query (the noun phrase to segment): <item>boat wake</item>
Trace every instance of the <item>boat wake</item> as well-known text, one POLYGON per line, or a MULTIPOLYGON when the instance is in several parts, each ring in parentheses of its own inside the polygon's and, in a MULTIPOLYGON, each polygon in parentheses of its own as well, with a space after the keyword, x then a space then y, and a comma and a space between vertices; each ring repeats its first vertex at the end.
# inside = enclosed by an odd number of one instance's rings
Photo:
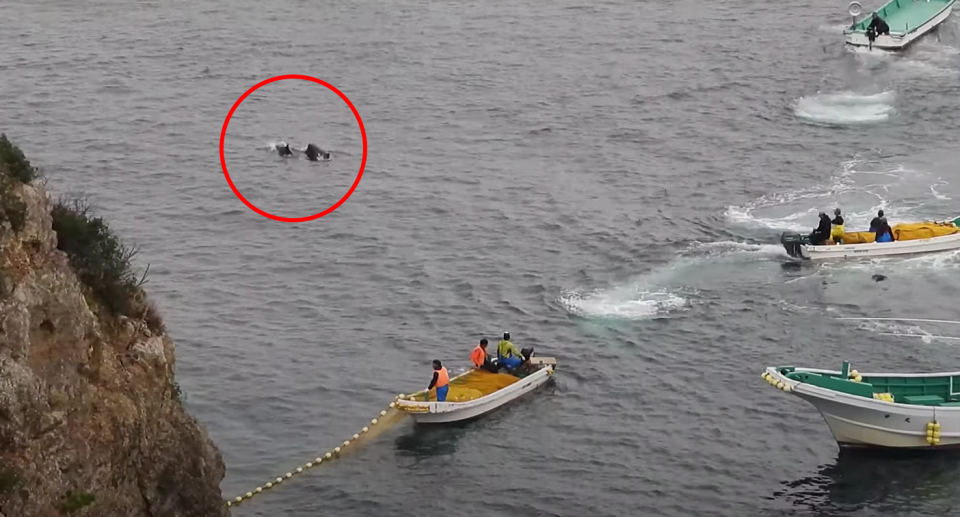
POLYGON ((833 207, 841 207, 848 231, 858 228, 866 229, 878 210, 884 210, 894 221, 908 219, 952 219, 956 210, 944 213, 936 208, 951 198, 944 193, 950 191, 950 184, 935 173, 910 169, 901 165, 876 168, 860 158, 841 163, 841 170, 832 179, 830 184, 762 196, 746 204, 728 206, 724 215, 728 222, 738 226, 763 230, 809 232, 816 226, 818 212, 822 210, 832 212, 833 207))
POLYGON ((895 91, 887 91, 870 95, 859 94, 851 91, 843 91, 829 94, 819 93, 811 97, 800 97, 796 102, 794 109, 795 115, 804 119, 819 123, 836 125, 863 124, 881 122, 887 120, 894 112, 895 91))
POLYGON ((712 283, 717 268, 730 263, 735 271, 748 261, 768 262, 771 257, 787 258, 784 248, 778 244, 757 244, 737 241, 699 242, 694 241, 683 251, 677 259, 663 266, 620 285, 603 288, 580 288, 566 290, 557 300, 568 312, 583 317, 639 320, 663 317, 669 314, 689 309, 700 293, 695 285, 704 278, 709 278, 712 283))

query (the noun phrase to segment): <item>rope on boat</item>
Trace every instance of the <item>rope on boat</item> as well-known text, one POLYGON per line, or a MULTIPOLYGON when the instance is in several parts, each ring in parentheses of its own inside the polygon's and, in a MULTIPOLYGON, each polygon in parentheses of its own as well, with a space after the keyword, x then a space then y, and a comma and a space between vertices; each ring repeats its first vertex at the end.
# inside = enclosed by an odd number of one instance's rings
POLYGON ((284 480, 292 478, 294 475, 303 473, 312 468, 329 464, 332 460, 340 458, 348 452, 354 450, 364 442, 374 439, 400 420, 406 414, 396 408, 396 401, 404 397, 401 393, 394 401, 390 403, 388 409, 381 411, 378 417, 371 420, 369 425, 362 428, 359 433, 354 434, 351 439, 344 441, 341 445, 305 464, 296 468, 253 490, 231 500, 224 501, 227 507, 238 505, 265 491, 279 486, 284 480))

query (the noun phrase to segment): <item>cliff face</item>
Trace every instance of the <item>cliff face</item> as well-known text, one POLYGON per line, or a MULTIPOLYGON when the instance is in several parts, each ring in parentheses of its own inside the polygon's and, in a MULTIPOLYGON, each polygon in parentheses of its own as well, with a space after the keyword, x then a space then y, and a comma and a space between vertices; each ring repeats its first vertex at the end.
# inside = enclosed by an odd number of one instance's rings
MULTIPOLYGON (((29 185, 8 179, 0 182, 0 205, 18 204, 20 217, 3 217, 4 206, 0 206, 0 517, 93 516, 151 517, 228 516, 218 487, 226 471, 219 452, 195 420, 183 410, 174 378, 174 345, 156 324, 147 324, 148 319, 108 314, 91 295, 89 287, 80 281, 66 253, 58 249, 58 235, 53 229, 53 203, 38 180, 29 185)), ((6 173, 0 158, 0 177, 6 173)))

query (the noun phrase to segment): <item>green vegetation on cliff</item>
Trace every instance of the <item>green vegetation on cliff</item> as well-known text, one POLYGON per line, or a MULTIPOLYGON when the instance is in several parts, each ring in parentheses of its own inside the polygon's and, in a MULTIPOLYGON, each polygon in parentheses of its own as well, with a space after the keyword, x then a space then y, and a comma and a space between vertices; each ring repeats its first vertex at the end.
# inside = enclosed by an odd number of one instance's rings
POLYGON ((17 232, 22 231, 25 223, 26 211, 26 206, 14 193, 13 189, 15 182, 28 183, 39 177, 37 170, 33 168, 20 149, 10 142, 4 134, 0 134, 0 223, 9 222, 13 230, 17 232))
MULTIPOLYGON (((54 206, 51 213, 53 221, 52 225, 58 239, 57 247, 67 254, 71 266, 95 303, 113 316, 125 316, 144 321, 153 332, 164 332, 162 321, 154 306, 148 301, 142 287, 146 279, 146 270, 141 277, 134 272, 132 260, 139 249, 125 246, 111 230, 103 219, 89 215, 89 206, 79 200, 60 199, 54 206)), ((7 220, 15 232, 23 231, 25 220, 26 206, 16 195, 14 189, 15 182, 28 183, 39 177, 39 173, 30 163, 19 148, 8 140, 4 134, 0 137, 0 224, 7 220)))

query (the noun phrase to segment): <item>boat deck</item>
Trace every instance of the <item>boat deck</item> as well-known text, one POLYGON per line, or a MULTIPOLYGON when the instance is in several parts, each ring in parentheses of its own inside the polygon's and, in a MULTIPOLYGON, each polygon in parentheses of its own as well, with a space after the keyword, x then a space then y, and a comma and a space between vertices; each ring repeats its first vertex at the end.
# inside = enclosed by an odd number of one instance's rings
MULTIPOLYGON (((931 19, 949 3, 941 0, 936 0, 928 1, 918 0, 906 9, 902 8, 894 11, 886 21, 890 28, 891 32, 906 32, 917 28, 931 19)), ((900 2, 907 3, 912 0, 899 0, 900 2)))
MULTIPOLYGON (((891 12, 886 7, 877 12, 889 25, 891 33, 904 33, 917 28, 931 19, 948 4, 950 0, 897 0, 897 4, 893 4, 891 12)), ((872 22, 869 16, 857 25, 857 29, 863 31, 872 22)))

